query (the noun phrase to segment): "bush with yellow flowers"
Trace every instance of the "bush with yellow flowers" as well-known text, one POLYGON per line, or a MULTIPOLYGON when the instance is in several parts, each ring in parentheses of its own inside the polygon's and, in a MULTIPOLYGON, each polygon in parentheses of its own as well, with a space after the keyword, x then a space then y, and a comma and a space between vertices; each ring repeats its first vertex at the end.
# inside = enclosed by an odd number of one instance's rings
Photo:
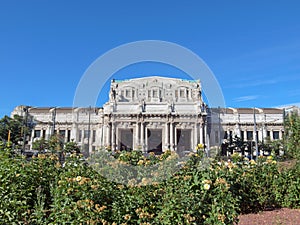
POLYGON ((179 157, 173 152, 168 151, 161 155, 150 154, 146 157, 140 151, 124 152, 102 151, 101 160, 92 163, 81 155, 76 153, 71 154, 62 165, 57 154, 41 154, 28 160, 23 157, 13 153, 9 146, 5 146, 0 144, 0 224, 125 224, 237 224, 239 214, 277 207, 300 207, 300 168, 299 164, 287 169, 279 168, 279 164, 275 156, 259 157, 255 160, 250 160, 234 153, 229 161, 212 159, 205 156, 201 145, 196 153, 191 153, 188 160, 179 165, 181 169, 174 171, 168 170, 168 166, 173 164, 179 157), (154 178, 162 173, 169 174, 163 181, 154 178), (114 176, 122 182, 115 182, 109 178, 114 176), (158 170, 146 170, 150 166, 158 170), (164 168, 160 165, 164 161, 164 168), (148 171, 154 179, 149 177, 148 171))

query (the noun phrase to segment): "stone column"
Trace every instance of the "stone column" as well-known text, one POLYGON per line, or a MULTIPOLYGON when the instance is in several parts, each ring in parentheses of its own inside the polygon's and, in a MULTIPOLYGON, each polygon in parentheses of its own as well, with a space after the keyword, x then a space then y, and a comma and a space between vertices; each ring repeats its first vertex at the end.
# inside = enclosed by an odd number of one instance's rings
POLYGON ((106 135, 106 144, 107 146, 111 146, 110 140, 111 128, 109 124, 107 124, 106 127, 107 134, 106 135))
MULTIPOLYGON (((68 126, 65 130, 65 133, 64 142, 67 142, 68 140, 68 133, 69 129, 68 126)), ((42 132, 42 131, 41 130, 41 132, 42 132)))
POLYGON ((34 141, 34 134, 35 130, 33 128, 31 132, 30 140, 29 145, 30 143, 30 149, 32 149, 32 145, 34 141))
POLYGON ((73 139, 76 143, 78 139, 77 140, 78 134, 77 135, 78 130, 78 124, 77 126, 78 118, 78 113, 79 109, 74 109, 72 113, 72 121, 71 136, 71 140, 73 139))
POLYGON ((174 127, 173 129, 173 124, 171 121, 170 126, 170 150, 173 151, 174 149, 174 144, 173 139, 174 141, 173 135, 174 127))
POLYGON ((145 127, 145 152, 149 151, 148 150, 148 130, 146 126, 145 127))
POLYGON ((258 141, 262 141, 263 139, 263 127, 262 127, 258 129, 258 141))
POLYGON ((106 145, 106 141, 107 127, 105 124, 102 124, 101 131, 102 129, 102 133, 100 137, 100 146, 104 146, 103 147, 106 145))
POLYGON ((198 140, 197 136, 198 138, 197 124, 197 122, 195 122, 194 127, 194 138, 192 139, 194 139, 192 143, 192 147, 191 145, 192 149, 192 150, 197 147, 198 142, 197 138, 198 140))
POLYGON ((137 151, 139 144, 139 122, 136 122, 135 137, 135 143, 134 141, 135 145, 134 149, 136 149, 137 151))
POLYGON ((201 121, 200 126, 200 143, 203 144, 204 143, 203 140, 203 125, 201 121))
MULTIPOLYGON (((49 139, 51 135, 51 131, 52 129, 50 125, 47 125, 46 131, 46 135, 45 139, 48 140, 49 140, 49 139)), ((74 139, 76 142, 76 135, 74 139)))
POLYGON ((112 123, 111 134, 111 144, 112 150, 115 150, 115 146, 116 148, 115 143, 115 123, 112 123))
POLYGON ((283 130, 280 129, 279 132, 279 140, 282 140, 283 136, 283 130))
POLYGON ((204 136, 203 138, 204 138, 203 142, 204 142, 207 148, 207 125, 205 121, 204 126, 203 132, 204 136))
POLYGON ((165 147, 166 145, 165 149, 167 150, 169 147, 169 137, 168 126, 168 122, 166 122, 165 125, 165 147))
POLYGON ((80 135, 81 135, 81 140, 79 140, 80 145, 83 147, 84 141, 84 130, 83 129, 79 129, 78 134, 80 135), (79 134, 79 133, 80 133, 80 134, 79 134))
POLYGON ((271 129, 270 132, 270 140, 273 141, 273 129, 271 129))
POLYGON ((97 129, 96 134, 96 144, 98 147, 103 146, 102 139, 103 128, 103 124, 102 123, 99 127, 99 129, 97 129))
POLYGON ((263 141, 267 136, 267 130, 265 125, 263 125, 262 127, 263 131, 262 129, 263 140, 262 138, 263 141))
POLYGON ((174 143, 173 141, 174 146, 173 144, 174 147, 173 148, 174 151, 177 151, 177 145, 178 141, 179 141, 181 140, 177 140, 177 130, 175 124, 173 124, 173 135, 174 133, 173 139, 174 143))
POLYGON ((141 122, 141 127, 140 125, 141 132, 140 130, 141 136, 140 143, 142 147, 142 151, 145 152, 145 147, 144 132, 144 124, 145 123, 141 122))

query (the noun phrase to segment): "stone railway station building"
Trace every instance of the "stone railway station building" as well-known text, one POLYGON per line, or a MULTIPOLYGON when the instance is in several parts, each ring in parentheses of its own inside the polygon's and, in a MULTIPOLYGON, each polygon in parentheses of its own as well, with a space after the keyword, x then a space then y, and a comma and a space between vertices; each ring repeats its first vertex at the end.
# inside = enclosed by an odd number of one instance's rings
POLYGON ((201 81, 178 79, 154 76, 125 80, 112 80, 109 95, 109 100, 101 107, 74 108, 70 107, 37 107, 19 106, 11 113, 26 116, 32 122, 34 126, 26 148, 31 150, 33 141, 43 137, 47 139, 54 133, 59 134, 64 141, 74 140, 80 145, 83 152, 90 153, 103 147, 109 147, 113 150, 123 150, 139 149, 145 152, 153 152, 160 153, 168 149, 181 153, 195 150, 197 144, 201 143, 205 145, 207 149, 220 146, 224 139, 235 135, 245 140, 256 140, 256 135, 259 142, 269 136, 270 140, 281 139, 284 131, 283 124, 284 109, 275 108, 209 108, 203 100, 202 95, 201 81))

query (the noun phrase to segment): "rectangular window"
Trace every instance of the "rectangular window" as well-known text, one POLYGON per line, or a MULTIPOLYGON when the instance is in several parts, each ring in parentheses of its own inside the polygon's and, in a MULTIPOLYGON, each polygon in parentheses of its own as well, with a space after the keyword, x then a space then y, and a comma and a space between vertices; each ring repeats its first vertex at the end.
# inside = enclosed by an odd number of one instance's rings
POLYGON ((184 96, 184 90, 180 90, 180 97, 183 98, 184 96))
POLYGON ((244 131, 241 131, 241 137, 240 137, 243 142, 244 140, 244 131))
POLYGON ((215 131, 215 143, 219 143, 219 135, 218 131, 215 131))
POLYGON ((60 138, 64 139, 65 137, 65 130, 59 130, 59 134, 60 138))
POLYGON ((89 136, 89 130, 84 130, 84 139, 88 138, 89 136))
POLYGON ((279 138, 279 131, 273 131, 273 138, 274 140, 278 140, 279 138))
POLYGON ((39 138, 41 135, 41 130, 34 130, 34 138, 39 138))
POLYGON ((128 90, 126 90, 126 97, 129 98, 130 96, 130 91, 128 90))
POLYGON ((42 130, 42 136, 45 140, 46 134, 46 130, 42 130))
POLYGON ((247 140, 253 140, 253 131, 247 131, 247 140))
POLYGON ((132 98, 136 97, 135 96, 135 92, 136 91, 132 90, 132 98))
POLYGON ((157 90, 153 90, 153 97, 156 98, 158 97, 158 93, 157 90))
POLYGON ((92 140, 93 144, 96 140, 96 130, 93 130, 92 140))
POLYGON ((228 135, 227 131, 224 131, 224 139, 228 139, 228 135))
POLYGON ((82 140, 82 130, 79 130, 78 139, 79 142, 83 141, 82 140))
POLYGON ((270 131, 267 131, 267 137, 270 137, 270 131))
POLYGON ((67 133, 67 142, 70 142, 71 138, 71 130, 68 130, 67 133))

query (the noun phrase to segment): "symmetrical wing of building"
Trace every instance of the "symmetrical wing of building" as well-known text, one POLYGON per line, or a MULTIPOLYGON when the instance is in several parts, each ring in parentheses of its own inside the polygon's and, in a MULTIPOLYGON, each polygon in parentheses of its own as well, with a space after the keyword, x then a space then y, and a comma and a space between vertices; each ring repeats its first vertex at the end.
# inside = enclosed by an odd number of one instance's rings
POLYGON ((109 147, 114 150, 121 149, 139 149, 145 152, 161 152, 169 149, 173 151, 182 152, 195 150, 197 144, 202 143, 208 148, 215 146, 220 146, 224 138, 235 136, 240 137, 244 140, 262 140, 268 137, 272 140, 282 138, 283 131, 283 109, 271 108, 209 108, 204 102, 202 96, 202 90, 200 81, 178 79, 154 76, 127 80, 112 80, 109 95, 109 100, 101 107, 68 108, 64 107, 37 107, 19 106, 11 113, 26 116, 34 125, 31 136, 26 146, 28 149, 32 148, 32 142, 42 137, 47 139, 56 132, 65 141, 74 140, 80 145, 83 151, 88 152, 94 151, 103 147, 109 147))

